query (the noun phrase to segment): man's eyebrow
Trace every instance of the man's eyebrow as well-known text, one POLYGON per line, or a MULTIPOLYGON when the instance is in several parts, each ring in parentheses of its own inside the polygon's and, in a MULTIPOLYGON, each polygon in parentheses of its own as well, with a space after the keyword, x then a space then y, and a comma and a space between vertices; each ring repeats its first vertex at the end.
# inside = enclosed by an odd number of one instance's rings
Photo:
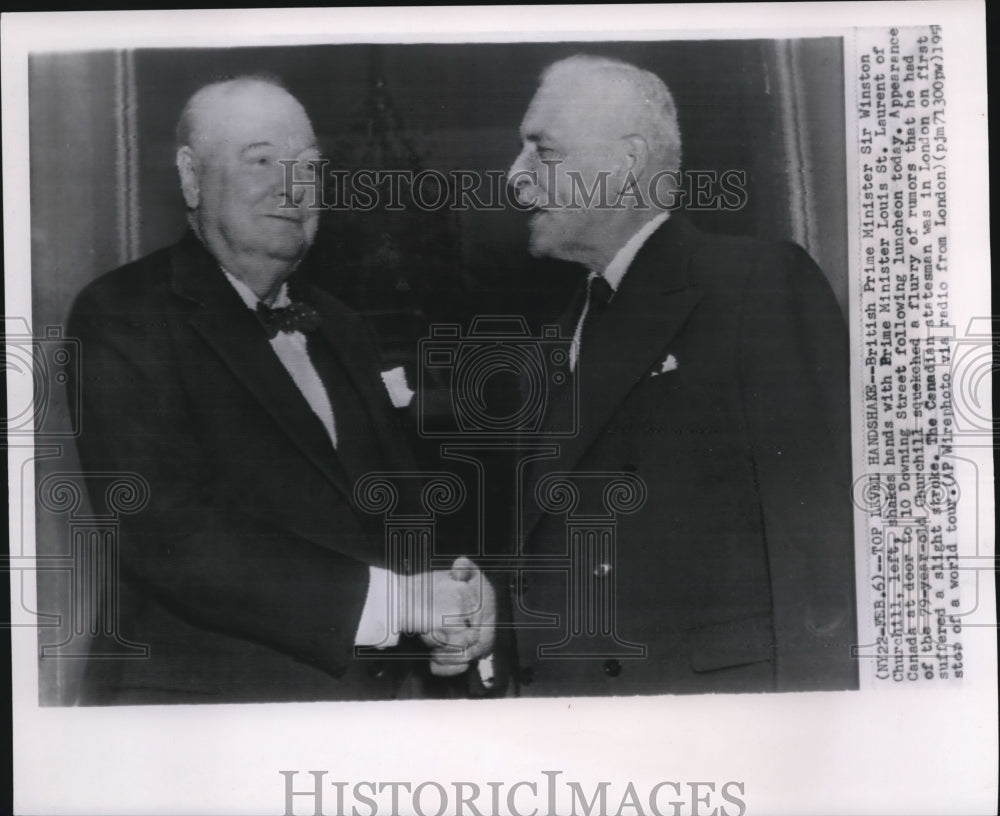
POLYGON ((265 141, 261 142, 256 142, 248 144, 243 147, 240 152, 243 153, 259 148, 274 147, 272 143, 265 141))
POLYGON ((550 143, 554 141, 549 133, 548 133, 543 130, 525 132, 522 138, 523 140, 537 144, 545 142, 550 143))
MULTIPOLYGON (((261 141, 248 144, 241 149, 240 153, 243 154, 256 149, 267 148, 273 148, 276 146, 272 143, 267 141, 261 141)), ((318 143, 312 143, 301 150, 298 155, 312 151, 319 153, 321 152, 318 143)))

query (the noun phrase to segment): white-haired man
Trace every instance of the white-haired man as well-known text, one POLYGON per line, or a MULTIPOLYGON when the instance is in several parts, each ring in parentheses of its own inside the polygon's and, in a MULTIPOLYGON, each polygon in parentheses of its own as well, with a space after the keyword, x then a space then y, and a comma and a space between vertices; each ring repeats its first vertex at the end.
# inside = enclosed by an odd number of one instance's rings
MULTIPOLYGON (((682 151, 675 107, 667 87, 653 73, 603 57, 577 56, 553 64, 545 72, 521 125, 523 149, 508 173, 521 203, 536 207, 530 223, 530 252, 583 264, 589 274, 567 323, 574 336, 571 358, 578 389, 579 432, 561 444, 558 456, 528 469, 516 580, 512 581, 520 689, 523 695, 553 695, 835 689, 856 687, 854 583, 850 489, 848 342, 843 319, 825 277, 798 246, 702 234, 670 207, 682 151), (539 507, 539 487, 550 473, 624 475, 646 491, 642 506, 614 519, 615 544, 580 544, 588 555, 554 570, 570 545, 564 516, 539 507)), ((565 428, 570 397, 554 393, 547 426, 565 428)), ((610 511, 593 498, 582 514, 610 511)))
POLYGON ((436 674, 460 673, 492 637, 489 625, 445 628, 442 615, 489 617, 491 592, 470 561, 420 576, 390 574, 381 519, 360 511, 352 494, 356 480, 373 471, 415 470, 382 381, 376 346, 358 314, 304 281, 300 268, 316 233, 318 214, 301 187, 286 184, 284 162, 308 162, 319 156, 312 125, 302 105, 273 79, 243 77, 209 84, 191 96, 180 117, 176 158, 190 229, 180 242, 103 276, 86 287, 74 303, 69 329, 82 345, 82 376, 71 384, 82 404, 78 447, 86 473, 131 472, 148 482, 149 505, 121 523, 120 635, 150 647, 148 660, 91 660, 82 703, 216 702, 386 698, 399 694, 410 663, 391 652, 401 632, 421 635, 436 674), (382 659, 361 656, 360 646, 383 648, 382 659), (391 603, 397 590, 412 603, 391 603))

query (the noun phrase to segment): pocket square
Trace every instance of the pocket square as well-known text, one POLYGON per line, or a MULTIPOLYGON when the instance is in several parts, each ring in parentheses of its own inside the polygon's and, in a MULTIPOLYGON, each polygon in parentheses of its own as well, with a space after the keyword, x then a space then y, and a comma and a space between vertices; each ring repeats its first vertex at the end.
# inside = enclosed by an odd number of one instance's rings
POLYGON ((408 407, 415 393, 408 386, 404 369, 401 365, 392 369, 380 373, 394 407, 399 408, 408 407))
POLYGON ((656 376, 678 369, 679 365, 677 359, 673 354, 669 354, 661 363, 661 367, 659 371, 652 371, 650 376, 656 376))

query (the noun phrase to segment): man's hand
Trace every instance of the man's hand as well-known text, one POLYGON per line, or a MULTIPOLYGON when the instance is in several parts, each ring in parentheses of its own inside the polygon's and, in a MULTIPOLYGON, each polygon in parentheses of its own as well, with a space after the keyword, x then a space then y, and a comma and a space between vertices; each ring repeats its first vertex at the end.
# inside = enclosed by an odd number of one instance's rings
POLYGON ((400 628, 404 631, 419 634, 424 642, 431 647, 431 670, 434 675, 447 676, 462 674, 471 662, 489 653, 493 645, 496 615, 496 602, 493 588, 477 566, 469 558, 459 557, 449 570, 439 570, 400 578, 400 628))

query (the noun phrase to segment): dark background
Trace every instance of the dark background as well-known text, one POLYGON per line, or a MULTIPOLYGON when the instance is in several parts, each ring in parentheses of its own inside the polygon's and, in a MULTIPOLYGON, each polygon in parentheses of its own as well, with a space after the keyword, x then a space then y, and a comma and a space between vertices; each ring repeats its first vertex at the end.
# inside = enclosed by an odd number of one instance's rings
MULTIPOLYGON (((143 253, 173 240, 183 228, 183 207, 172 166, 174 122, 187 96, 210 76, 267 70, 281 76, 311 114, 318 137, 333 166, 347 170, 394 167, 503 171, 519 151, 517 127, 536 86, 537 74, 551 61, 583 50, 621 58, 653 71, 666 81, 677 98, 686 169, 747 171, 750 194, 746 207, 737 212, 696 212, 690 217, 704 229, 765 237, 793 238, 788 187, 796 171, 819 173, 834 183, 824 226, 844 243, 842 117, 801 137, 823 156, 809 168, 787 166, 802 161, 799 144, 786 144, 788 106, 795 89, 781 87, 781 57, 772 41, 721 41, 711 42, 593 44, 361 45, 284 48, 137 52, 134 60, 139 109, 137 137, 141 152, 138 181, 141 210, 140 248, 143 253)), ((483 311, 524 313, 535 322, 557 309, 580 269, 569 265, 533 261, 526 255, 526 217, 512 208, 502 212, 329 214, 317 244, 325 262, 327 288, 369 312, 395 306, 441 320, 483 311)), ((831 117, 842 116, 840 40, 797 42, 802 57, 798 81, 826 80, 831 97, 823 99, 819 87, 807 104, 831 117)), ((844 290, 843 260, 823 245, 821 261, 839 289, 844 290)))
MULTIPOLYGON (((189 95, 207 81, 221 76, 264 71, 279 75, 311 115, 321 146, 337 168, 504 171, 519 152, 518 126, 545 64, 580 51, 622 58, 660 75, 671 89, 678 106, 686 169, 747 172, 748 202, 740 211, 688 213, 695 225, 711 231, 797 241, 819 262, 846 311, 847 288, 845 131, 841 40, 827 38, 801 40, 727 40, 694 42, 389 45, 342 45, 60 53, 33 56, 29 64, 33 311, 35 336, 63 325, 75 294, 95 276, 177 240, 186 226, 174 165, 173 133, 178 114, 189 95)), ((531 259, 527 253, 527 216, 511 208, 498 212, 421 212, 410 209, 403 212, 327 213, 315 244, 319 282, 368 315, 378 330, 387 363, 413 363, 417 341, 431 321, 465 322, 474 314, 522 314, 535 326, 558 315, 581 271, 573 265, 531 259)), ((45 393, 46 409, 38 439, 59 444, 62 455, 36 461, 36 478, 79 469, 71 439, 54 435, 67 432, 65 396, 59 386, 45 393)), ((67 635, 68 573, 38 573, 41 611, 64 611, 63 628, 39 628, 42 643, 59 643, 67 635)), ((49 705, 71 703, 80 661, 41 661, 40 701, 49 705)), ((38 510, 38 555, 59 555, 69 551, 67 517, 38 510)))
MULTIPOLYGON (((803 242, 827 273, 842 304, 846 301, 846 219, 841 40, 828 38, 792 41, 747 40, 699 42, 412 45, 356 45, 176 50, 148 49, 127 53, 61 54, 31 60, 31 125, 35 243, 36 320, 63 320, 72 296, 90 277, 176 240, 184 227, 184 210, 173 165, 175 122, 187 97, 208 79, 263 70, 280 76, 311 114, 322 147, 336 169, 465 169, 480 173, 505 170, 519 151, 517 129, 543 67, 555 59, 582 51, 623 58, 659 74, 673 91, 678 106, 686 169, 746 171, 750 196, 740 212, 691 212, 695 225, 715 231, 803 242), (65 269, 48 257, 56 240, 65 269)), ((477 312, 517 312, 537 320, 556 310, 580 270, 567 265, 533 261, 526 254, 526 216, 510 208, 502 212, 423 213, 330 213, 323 221, 316 249, 325 269, 323 285, 369 313, 409 311, 447 320, 477 312)), ((383 333, 397 335, 404 327, 390 321, 383 333)))

